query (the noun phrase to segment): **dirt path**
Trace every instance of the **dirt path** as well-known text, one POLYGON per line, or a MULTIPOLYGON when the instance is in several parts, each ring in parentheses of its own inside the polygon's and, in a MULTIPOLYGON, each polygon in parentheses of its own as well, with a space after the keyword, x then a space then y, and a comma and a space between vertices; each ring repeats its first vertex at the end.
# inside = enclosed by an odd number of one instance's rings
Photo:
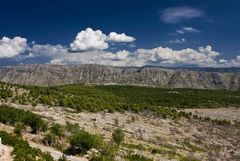
POLYGON ((3 149, 3 155, 4 156, 0 157, 0 161, 13 161, 13 159, 11 155, 12 148, 8 146, 2 145, 3 149))
MULTIPOLYGON (((58 160, 63 154, 62 152, 58 151, 57 151, 54 149, 53 148, 38 144, 34 142, 30 141, 28 141, 30 146, 34 148, 37 148, 44 152, 49 152, 52 157, 56 160, 58 160)), ((86 158, 71 156, 65 156, 71 161, 89 161, 86 158)))

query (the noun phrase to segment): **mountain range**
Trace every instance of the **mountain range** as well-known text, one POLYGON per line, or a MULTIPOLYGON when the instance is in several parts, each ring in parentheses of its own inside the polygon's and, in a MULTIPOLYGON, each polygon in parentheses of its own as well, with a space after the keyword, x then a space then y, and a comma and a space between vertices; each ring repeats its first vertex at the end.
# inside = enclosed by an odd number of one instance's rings
POLYGON ((99 84, 110 85, 108 84, 127 85, 152 86, 166 88, 182 88, 205 89, 215 89, 236 90, 240 89, 240 68, 175 68, 153 67, 149 66, 143 67, 115 67, 92 64, 80 65, 61 65, 39 64, 25 65, 5 67, 0 68, 0 81, 17 84, 44 86, 53 86, 79 83, 88 84, 99 84))

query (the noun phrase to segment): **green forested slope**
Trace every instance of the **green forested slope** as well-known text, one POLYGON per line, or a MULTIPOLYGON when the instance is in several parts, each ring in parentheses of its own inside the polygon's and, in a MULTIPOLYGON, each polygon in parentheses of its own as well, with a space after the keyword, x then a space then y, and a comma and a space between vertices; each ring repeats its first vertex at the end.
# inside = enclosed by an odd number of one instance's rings
POLYGON ((6 85, 1 86, 5 88, 0 88, 0 93, 4 93, 1 99, 11 98, 13 102, 24 104, 31 104, 35 106, 40 103, 52 106, 63 106, 73 108, 82 111, 89 111, 94 112, 101 111, 106 109, 110 111, 120 111, 125 110, 140 111, 146 109, 150 109, 162 107, 181 108, 208 108, 231 107, 240 107, 240 92, 236 91, 216 90, 181 89, 151 88, 153 87, 125 86, 116 86, 112 85, 108 86, 87 85, 75 84, 76 85, 71 85, 51 87, 23 86, 15 86, 14 90, 10 91, 10 87, 6 85), (16 93, 16 88, 20 88, 26 90, 27 92, 23 94, 16 93))

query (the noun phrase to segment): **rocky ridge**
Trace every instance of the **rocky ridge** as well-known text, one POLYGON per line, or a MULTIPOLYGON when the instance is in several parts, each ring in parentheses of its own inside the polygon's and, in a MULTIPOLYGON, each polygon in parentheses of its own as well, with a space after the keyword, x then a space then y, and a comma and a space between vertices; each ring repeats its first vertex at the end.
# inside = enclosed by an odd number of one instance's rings
POLYGON ((240 70, 223 70, 223 71, 215 69, 216 70, 199 70, 188 68, 177 68, 175 69, 159 67, 144 67, 140 68, 134 67, 115 67, 91 64, 87 65, 59 65, 41 64, 36 65, 25 65, 8 67, 0 68, 0 81, 11 83, 20 84, 34 85, 45 86, 50 86, 72 84, 76 83, 93 84, 103 84, 105 85, 110 84, 131 85, 150 86, 154 86, 166 88, 182 88, 205 89, 215 89, 238 90, 240 89, 240 70))

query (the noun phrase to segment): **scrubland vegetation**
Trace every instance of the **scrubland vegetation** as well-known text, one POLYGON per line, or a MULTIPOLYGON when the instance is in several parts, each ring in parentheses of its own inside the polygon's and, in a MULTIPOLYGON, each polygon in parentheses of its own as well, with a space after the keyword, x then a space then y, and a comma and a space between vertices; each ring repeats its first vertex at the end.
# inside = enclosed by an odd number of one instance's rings
POLYGON ((0 122, 6 124, 15 126, 14 134, 9 134, 3 131, 0 131, 0 136, 5 144, 13 147, 14 161, 35 161, 40 159, 42 161, 50 161, 54 159, 48 154, 41 152, 39 149, 31 148, 28 143, 21 138, 21 133, 25 128, 27 126, 31 127, 31 128, 35 134, 38 130, 42 131, 45 137, 42 139, 42 143, 48 146, 51 146, 63 151, 67 154, 78 155, 82 154, 86 154, 89 150, 93 148, 102 153, 94 157, 93 160, 97 158, 101 160, 101 158, 110 158, 114 157, 113 153, 118 149, 117 145, 120 145, 124 138, 124 134, 121 129, 117 129, 113 135, 112 144, 109 143, 103 140, 101 136, 89 133, 85 131, 81 130, 79 126, 72 124, 68 124, 64 126, 57 124, 47 125, 47 123, 41 119, 41 117, 31 112, 18 109, 5 105, 0 105, 0 122), (16 126, 16 122, 17 123, 22 125, 20 129, 16 126), (61 144, 61 142, 65 142, 65 145, 61 144))
POLYGON ((140 111, 149 107, 150 106, 178 108, 218 108, 219 106, 226 107, 240 107, 240 93, 237 91, 215 90, 186 89, 170 89, 149 87, 129 86, 125 86, 111 85, 107 86, 97 85, 83 85, 79 84, 62 86, 50 87, 26 86, 12 85, 1 83, 0 86, 0 98, 12 98, 13 101, 23 104, 29 104, 36 105, 40 103, 51 106, 64 106, 73 108, 82 111, 87 111, 96 112, 104 110, 115 111, 127 110, 140 111), (21 88, 27 90, 28 92, 22 95, 18 93, 16 88, 21 88), (11 86, 15 86, 15 91, 11 90, 11 86))
MULTIPOLYGON (((14 126, 15 124, 19 129, 21 124, 24 126, 28 126, 31 127, 32 131, 32 133, 36 133, 38 131, 42 131, 46 130, 47 126, 47 125, 41 118, 41 117, 28 111, 25 111, 21 109, 16 109, 16 108, 5 105, 1 105, 0 108, 0 122, 4 124, 9 124, 14 126)), ((23 126, 22 128, 24 128, 23 126)))
MULTIPOLYGON (((240 107, 240 93, 237 91, 213 90, 182 89, 168 89, 148 87, 126 86, 120 86, 112 85, 108 86, 86 85, 71 85, 52 87, 23 86, 15 85, 15 90, 10 90, 7 84, 2 83, 2 90, 5 91, 2 97, 10 99, 13 102, 25 105, 29 104, 33 106, 40 104, 51 106, 60 106, 72 108, 78 111, 86 111, 93 112, 106 111, 110 112, 119 111, 121 112, 126 111, 139 112, 148 111, 152 112, 156 115, 165 118, 171 118, 175 119, 183 116, 188 118, 190 115, 182 112, 182 113, 177 112, 177 109, 192 108, 207 108, 230 107, 240 107), (26 90, 27 92, 23 94, 19 94, 18 89, 26 90)), ((227 121, 224 122, 215 120, 217 124, 227 123, 227 121)), ((208 119, 204 120, 208 122, 208 119)))
MULTIPOLYGON (((149 87, 128 86, 108 85, 110 86, 87 85, 77 84, 75 85, 71 85, 51 87, 25 86, 15 85, 15 91, 19 88, 27 91, 29 91, 21 95, 15 92, 15 94, 12 93, 8 96, 13 102, 25 105, 29 104, 33 106, 40 104, 51 106, 60 106, 72 108, 78 111, 85 111, 94 112, 105 111, 112 112, 117 111, 121 112, 126 111, 139 112, 148 111, 160 117, 176 119, 177 118, 184 117, 197 119, 205 121, 211 121, 217 124, 230 124, 229 120, 220 120, 208 118, 204 118, 183 112, 177 112, 177 109, 194 108, 207 108, 230 107, 240 107, 240 93, 237 91, 215 90, 184 89, 169 89, 149 87)), ((6 84, 2 83, 4 87, 7 91, 11 91, 9 87, 6 84)))
POLYGON ((207 90, 185 89, 168 89, 148 87, 126 86, 98 86, 76 85, 66 85, 68 86, 48 87, 32 87, 24 86, 22 87, 30 91, 28 95, 22 97, 22 102, 31 103, 42 103, 50 106, 55 105, 65 106, 73 108, 80 110, 86 110, 94 112, 100 111, 106 109, 114 111, 116 110, 119 111, 123 109, 136 110, 141 110, 141 108, 147 108, 144 106, 158 106, 162 107, 185 108, 196 108, 200 107, 205 108, 215 108, 220 106, 229 107, 240 107, 240 93, 236 91, 214 90, 207 90))
POLYGON ((11 89, 10 90, 10 86, 4 83, 1 83, 0 81, 0 99, 5 99, 13 96, 13 93, 11 89))
POLYGON ((29 146, 28 142, 23 140, 20 136, 12 134, 8 134, 7 132, 1 131, 0 132, 0 137, 2 138, 3 144, 8 145, 13 147, 13 151, 12 153, 14 156, 14 161, 35 161, 39 160, 44 161, 54 161, 54 159, 49 154, 45 153, 38 149, 32 148, 29 146))
MULTIPOLYGON (((59 108, 59 106, 71 108, 78 112, 118 112, 122 113, 127 112, 150 114, 157 118, 174 120, 176 122, 183 117, 191 121, 195 121, 206 122, 214 125, 229 126, 234 122, 227 120, 213 119, 209 117, 202 117, 195 114, 183 112, 181 109, 190 108, 207 108, 230 107, 240 107, 240 93, 236 91, 183 89, 168 89, 148 87, 124 86, 114 86, 80 85, 82 84, 52 87, 42 87, 11 85, 0 82, 0 98, 1 102, 6 103, 12 102, 16 104, 35 106, 40 104, 49 107, 55 107, 59 108)), ((149 148, 141 144, 132 144, 125 142, 125 134, 123 129, 117 126, 112 132, 111 139, 107 139, 98 134, 89 133, 77 125, 69 123, 64 124, 50 123, 45 119, 38 115, 26 110, 20 109, 3 104, 0 107, 0 122, 14 127, 14 133, 9 134, 0 130, 0 136, 4 141, 3 143, 13 147, 14 161, 23 161, 27 160, 32 161, 38 160, 45 161, 50 161, 54 159, 48 154, 41 152, 39 149, 31 148, 28 143, 21 136, 23 131, 41 135, 41 139, 39 143, 59 150, 68 155, 76 155, 81 156, 86 154, 94 148, 97 152, 92 152, 91 161, 113 161, 118 152, 126 148, 129 150, 122 156, 125 160, 132 161, 153 161, 143 155, 132 153, 132 150, 148 151, 152 155, 158 154, 167 155, 171 158, 183 161, 189 160, 196 161, 198 159, 187 157, 175 152, 172 147, 149 148)), ((188 149, 195 151, 206 152, 206 149, 197 146, 188 141, 181 143, 177 142, 188 149)), ((234 125, 239 126, 240 123, 236 121, 234 125)), ((64 156, 58 160, 67 160, 64 156)), ((135 117, 130 121, 134 122, 135 117)))

